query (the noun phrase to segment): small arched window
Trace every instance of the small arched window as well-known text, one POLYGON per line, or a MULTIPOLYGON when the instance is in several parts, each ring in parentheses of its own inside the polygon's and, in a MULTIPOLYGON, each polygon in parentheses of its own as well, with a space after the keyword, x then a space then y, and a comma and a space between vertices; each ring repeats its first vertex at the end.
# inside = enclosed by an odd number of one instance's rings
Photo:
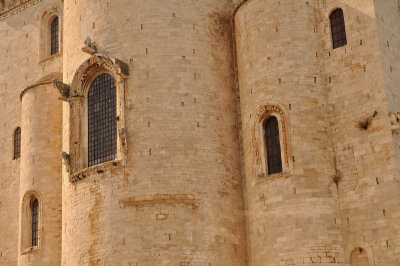
POLYGON ((279 132, 279 126, 277 118, 274 116, 272 116, 266 120, 264 126, 265 137, 266 151, 267 159, 268 173, 269 175, 283 172, 282 171, 282 165, 281 150, 279 132))
POLYGON ((116 109, 116 87, 115 80, 110 74, 102 74, 95 79, 91 85, 88 94, 88 166, 91 166, 116 159, 117 153, 117 132, 116 109))
POLYGON ((31 206, 32 220, 32 243, 32 247, 37 246, 38 246, 39 234, 39 203, 38 199, 34 198, 32 200, 31 206))
POLYGON ((13 147, 14 145, 13 159, 15 160, 19 158, 20 158, 21 152, 21 128, 19 127, 15 129, 14 134, 14 140, 13 147))
POLYGON ((332 35, 333 49, 341 47, 347 45, 347 42, 345 24, 343 10, 341 9, 335 9, 330 16, 331 31, 332 35))
POLYGON ((52 21, 51 24, 51 55, 57 54, 59 51, 59 19, 57 15, 52 21))
POLYGON ((369 262, 368 255, 365 249, 364 249, 360 247, 353 250, 350 255, 350 265, 353 266, 369 266, 369 262))

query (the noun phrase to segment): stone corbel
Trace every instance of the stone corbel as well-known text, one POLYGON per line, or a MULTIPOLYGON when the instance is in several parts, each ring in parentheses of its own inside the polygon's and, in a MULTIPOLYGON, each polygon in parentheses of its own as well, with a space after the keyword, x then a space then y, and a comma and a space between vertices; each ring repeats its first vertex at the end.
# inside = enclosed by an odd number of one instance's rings
POLYGON ((400 112, 390 112, 389 114, 389 118, 391 126, 391 129, 393 133, 399 131, 400 129, 400 112))
POLYGON ((70 97, 70 87, 69 85, 57 80, 53 80, 53 86, 59 90, 61 96, 58 98, 63 101, 68 101, 68 100, 70 97))
POLYGON ((60 154, 64 164, 68 173, 70 172, 70 168, 71 166, 72 160, 71 156, 67 153, 63 151, 62 150, 61 154, 60 154))

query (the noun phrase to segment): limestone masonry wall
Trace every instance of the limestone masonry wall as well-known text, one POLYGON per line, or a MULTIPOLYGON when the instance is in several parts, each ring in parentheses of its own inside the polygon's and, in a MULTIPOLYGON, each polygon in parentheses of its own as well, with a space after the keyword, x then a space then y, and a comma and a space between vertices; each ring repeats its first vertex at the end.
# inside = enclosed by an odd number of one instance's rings
POLYGON ((0 1, 0 265, 66 265, 150 266, 161 265, 196 266, 282 266, 286 265, 399 266, 400 260, 400 0, 38 0, 0 1), (117 86, 116 101, 117 153, 115 160, 88 167, 88 90, 93 80, 104 72, 113 76, 117 86), (277 117, 282 166, 282 173, 269 174, 264 124, 271 117, 277 117), (348 45, 333 49, 330 16, 338 7, 343 10, 348 45), (32 245, 32 197, 39 199, 39 241, 37 246, 32 245), (50 56, 50 24, 55 15, 59 17, 59 52, 50 56), (13 158, 14 131, 18 126, 22 129, 21 158, 13 158))
MULTIPOLYGON (((12 266, 17 264, 19 253, 18 239, 19 235, 19 213, 21 201, 20 196, 20 167, 21 159, 13 160, 13 134, 15 129, 21 125, 21 105, 20 94, 22 90, 35 82, 45 75, 51 72, 62 72, 62 56, 55 57, 41 63, 39 57, 39 35, 40 18, 47 9, 52 6, 63 6, 59 0, 47 0, 35 4, 14 15, 3 20, 0 15, 0 34, 1 38, 0 45, 0 109, 1 113, 0 120, 0 164, 1 168, 0 183, 0 265, 12 266)), ((59 155, 59 150, 54 146, 54 151, 59 155)))
POLYGON ((328 99, 323 68, 321 67, 322 47, 318 32, 318 1, 270 1, 248 1, 241 6, 235 16, 236 37, 238 54, 238 71, 244 154, 244 176, 246 186, 249 264, 254 265, 301 265, 306 264, 329 265, 344 263, 344 254, 336 188, 332 178, 335 174, 329 131, 328 99), (287 141, 283 143, 282 150, 287 166, 283 173, 269 176, 266 169, 259 169, 264 159, 262 136, 257 136, 264 120, 259 120, 260 110, 268 113, 269 106, 280 106, 283 114, 275 113, 283 126, 288 127, 286 131, 282 129, 280 133, 282 140, 287 134, 287 141))
MULTIPOLYGON (((89 57, 80 50, 88 36, 96 42, 99 52, 121 60, 129 64, 129 76, 125 82, 125 117, 128 151, 124 167, 115 167, 100 174, 95 174, 73 184, 68 180, 68 175, 64 171, 63 212, 63 265, 72 265, 246 265, 246 249, 242 192, 233 72, 230 17, 233 11, 229 0, 187 1, 134 1, 130 0, 116 1, 81 1, 65 0, 64 5, 65 24, 64 59, 64 83, 71 83, 76 70, 89 57)), ((64 128, 68 132, 68 119, 64 119, 64 128)), ((68 149, 70 143, 64 139, 64 149, 68 149)))

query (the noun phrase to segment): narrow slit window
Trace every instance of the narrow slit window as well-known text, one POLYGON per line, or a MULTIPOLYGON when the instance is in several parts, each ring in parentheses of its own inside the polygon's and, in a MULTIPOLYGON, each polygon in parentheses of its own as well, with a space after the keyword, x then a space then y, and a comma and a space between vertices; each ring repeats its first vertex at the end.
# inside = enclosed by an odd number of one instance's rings
POLYGON ((55 17, 52 22, 51 25, 51 55, 57 54, 59 51, 59 18, 57 17, 55 17))
POLYGON ((15 160, 19 158, 20 158, 21 152, 21 129, 19 126, 14 132, 14 150, 13 159, 15 160))
POLYGON ((39 203, 37 199, 35 197, 32 202, 32 246, 38 246, 39 234, 39 203))
POLYGON ((116 89, 115 80, 110 74, 102 74, 93 81, 88 93, 88 166, 91 166, 116 159, 117 153, 117 132, 116 109, 116 89))
POLYGON ((330 14, 331 31, 332 35, 333 49, 334 49, 347 45, 347 42, 345 24, 343 10, 341 9, 337 9, 330 14))
POLYGON ((283 172, 282 171, 282 166, 281 149, 280 144, 279 127, 277 118, 273 116, 268 119, 265 123, 264 128, 265 131, 266 149, 268 172, 269 175, 283 172))

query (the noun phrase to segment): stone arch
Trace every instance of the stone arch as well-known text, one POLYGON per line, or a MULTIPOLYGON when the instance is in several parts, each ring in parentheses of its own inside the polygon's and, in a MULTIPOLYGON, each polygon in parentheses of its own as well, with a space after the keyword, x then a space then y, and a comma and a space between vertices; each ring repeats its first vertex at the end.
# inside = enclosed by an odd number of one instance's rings
POLYGON ((20 159, 21 155, 21 126, 20 128, 19 126, 15 128, 12 135, 12 142, 13 150, 12 148, 13 156, 13 160, 15 160, 20 159))
POLYGON ((276 103, 269 102, 261 105, 257 108, 253 115, 252 130, 252 147, 255 153, 255 163, 257 170, 257 177, 266 177, 268 173, 266 158, 266 154, 264 134, 264 122, 272 117, 276 117, 278 119, 282 162, 282 171, 279 175, 291 173, 292 166, 290 142, 290 136, 289 125, 286 111, 284 107, 276 103))
POLYGON ((62 17, 62 13, 59 7, 53 6, 45 11, 42 16, 40 20, 40 37, 39 35, 40 44, 39 42, 40 52, 39 50, 40 60, 41 60, 60 54, 62 50, 62 34, 63 30, 62 24, 63 20, 62 17), (57 16, 58 18, 58 53, 51 55, 51 24, 57 16))
POLYGON ((360 247, 358 247, 353 250, 350 255, 350 266, 370 266, 368 254, 366 250, 360 247))
POLYGON ((33 190, 28 190, 25 194, 22 199, 20 213, 20 252, 23 253, 28 252, 33 249, 40 247, 41 239, 41 230, 42 210, 43 202, 41 194, 37 191, 33 190), (39 205, 38 212, 39 210, 38 225, 38 232, 39 236, 37 245, 35 246, 32 245, 32 204, 34 200, 38 201, 39 205))
POLYGON ((334 49, 342 47, 347 45, 346 23, 343 9, 339 7, 332 9, 329 14, 329 23, 331 36, 332 48, 334 49))
MULTIPOLYGON (((125 134, 124 93, 125 95, 125 80, 128 76, 129 68, 125 63, 117 59, 111 58, 99 53, 92 56, 82 63, 75 73, 70 88, 70 95, 68 99, 70 103, 70 154, 71 158, 70 171, 70 180, 75 181, 81 179, 89 173, 87 146, 87 122, 87 96, 91 85, 96 78, 103 74, 109 74, 115 80, 117 104, 116 110, 117 118, 117 156, 116 160, 123 162, 126 156, 127 146, 125 134)), ((101 167, 101 164, 96 165, 101 167)))

